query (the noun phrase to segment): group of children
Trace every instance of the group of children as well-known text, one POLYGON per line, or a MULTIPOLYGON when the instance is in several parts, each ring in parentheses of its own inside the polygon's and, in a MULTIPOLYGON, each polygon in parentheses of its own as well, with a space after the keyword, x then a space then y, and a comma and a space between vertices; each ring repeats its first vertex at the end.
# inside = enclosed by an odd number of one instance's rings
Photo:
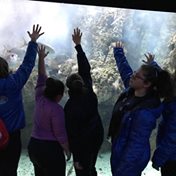
MULTIPOLYGON (((69 98, 63 108, 59 103, 63 96, 65 87, 62 81, 47 76, 45 65, 45 59, 48 54, 44 46, 38 47, 36 40, 43 34, 40 25, 33 25, 32 33, 28 32, 30 40, 24 59, 22 63, 15 73, 9 73, 8 64, 5 59, 0 58, 0 99, 6 100, 0 104, 0 117, 4 122, 9 134, 10 138, 9 142, 5 149, 0 151, 0 176, 17 176, 17 170, 21 152, 21 143, 20 130, 25 127, 25 115, 23 105, 22 90, 31 73, 35 63, 36 56, 38 53, 38 77, 35 89, 35 106, 33 118, 33 126, 31 135, 28 146, 29 157, 34 166, 35 176, 65 176, 66 170, 66 160, 70 159, 72 154, 76 176, 97 176, 97 172, 95 167, 98 154, 104 139, 104 130, 98 110, 98 100, 92 86, 91 67, 81 45, 82 34, 79 28, 74 29, 72 37, 77 53, 78 72, 67 76, 66 85, 68 89, 69 98)), ((161 169, 162 176, 172 176, 176 175, 176 170, 174 169, 176 165, 176 102, 174 96, 174 89, 171 76, 167 71, 162 69, 154 60, 154 56, 149 53, 145 55, 148 60, 137 71, 133 71, 129 65, 124 53, 122 42, 116 42, 114 49, 114 55, 119 73, 124 83, 125 89, 118 98, 113 109, 111 121, 109 127, 108 135, 111 139, 112 145, 110 162, 113 176, 140 176, 150 159, 150 144, 149 139, 159 117, 162 115, 162 119, 159 127, 157 138, 157 146, 152 158, 153 166, 157 170, 161 169)))

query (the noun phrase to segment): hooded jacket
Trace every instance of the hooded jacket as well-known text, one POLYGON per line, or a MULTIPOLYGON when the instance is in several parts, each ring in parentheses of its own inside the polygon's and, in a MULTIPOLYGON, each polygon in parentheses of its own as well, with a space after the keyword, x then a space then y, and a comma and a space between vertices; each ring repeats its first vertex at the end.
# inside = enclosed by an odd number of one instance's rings
POLYGON ((5 78, 1 78, 0 81, 0 116, 4 122, 6 127, 9 132, 10 133, 20 129, 24 128, 25 124, 25 116, 23 104, 22 93, 22 89, 27 81, 30 75, 35 64, 35 62, 37 51, 37 43, 33 42, 29 42, 27 50, 24 59, 22 63, 15 73, 11 74, 10 74, 5 78))
POLYGON ((168 102, 164 101, 163 104, 162 118, 160 123, 159 123, 157 135, 157 139, 156 144, 157 142, 156 149, 152 158, 152 161, 156 167, 161 167, 168 161, 175 160, 176 162, 176 98, 174 98, 174 99, 168 102))

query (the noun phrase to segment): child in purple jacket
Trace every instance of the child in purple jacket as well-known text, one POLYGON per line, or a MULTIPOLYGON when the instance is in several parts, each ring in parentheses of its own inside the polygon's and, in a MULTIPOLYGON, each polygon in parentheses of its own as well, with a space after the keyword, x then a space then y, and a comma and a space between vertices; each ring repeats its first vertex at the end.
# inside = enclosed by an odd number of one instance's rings
POLYGON ((63 96, 64 90, 64 85, 61 81, 52 78, 48 78, 45 69, 45 64, 44 59, 47 55, 49 53, 45 51, 45 47, 42 46, 38 48, 39 61, 38 62, 38 78, 36 87, 35 98, 35 102, 34 121, 33 128, 30 141, 28 147, 29 156, 34 166, 35 176, 41 176, 43 175, 48 176, 57 175, 61 176, 65 176, 65 172, 66 166, 64 152, 65 152, 69 160, 71 156, 69 149, 67 135, 65 127, 64 112, 62 107, 58 103, 63 96))

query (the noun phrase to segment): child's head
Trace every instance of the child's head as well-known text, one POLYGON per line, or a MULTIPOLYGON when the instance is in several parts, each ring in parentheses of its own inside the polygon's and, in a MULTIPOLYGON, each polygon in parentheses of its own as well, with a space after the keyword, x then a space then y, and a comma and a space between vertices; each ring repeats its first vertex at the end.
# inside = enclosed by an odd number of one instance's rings
POLYGON ((49 77, 46 81, 46 86, 44 92, 45 97, 46 97, 51 100, 54 101, 55 101, 59 102, 63 96, 64 92, 64 85, 62 81, 56 79, 50 78, 49 77))

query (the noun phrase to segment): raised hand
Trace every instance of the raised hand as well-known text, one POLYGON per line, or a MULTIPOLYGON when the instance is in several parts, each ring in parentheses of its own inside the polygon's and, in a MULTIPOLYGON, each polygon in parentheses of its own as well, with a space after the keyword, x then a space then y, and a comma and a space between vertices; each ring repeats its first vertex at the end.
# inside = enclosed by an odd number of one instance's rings
POLYGON ((42 45, 38 47, 38 54, 39 58, 38 63, 38 74, 41 75, 47 75, 46 72, 45 66, 45 62, 44 58, 48 55, 49 52, 46 52, 45 48, 46 47, 42 45))
POLYGON ((147 53, 143 55, 145 56, 147 60, 142 60, 142 62, 144 62, 146 64, 150 64, 154 61, 155 55, 154 55, 150 53, 147 53))
POLYGON ((39 59, 43 59, 49 54, 49 50, 47 53, 46 50, 46 49, 44 45, 42 45, 38 47, 38 53, 39 59))
POLYGON ((27 32, 29 36, 31 39, 31 41, 36 42, 36 41, 40 36, 44 34, 44 32, 40 33, 41 29, 41 25, 40 27, 38 23, 37 26, 33 25, 33 30, 31 34, 28 30, 27 32))
POLYGON ((72 39, 76 46, 77 45, 81 43, 81 41, 82 33, 81 33, 79 28, 75 28, 77 29, 74 29, 74 34, 72 34, 72 39))

